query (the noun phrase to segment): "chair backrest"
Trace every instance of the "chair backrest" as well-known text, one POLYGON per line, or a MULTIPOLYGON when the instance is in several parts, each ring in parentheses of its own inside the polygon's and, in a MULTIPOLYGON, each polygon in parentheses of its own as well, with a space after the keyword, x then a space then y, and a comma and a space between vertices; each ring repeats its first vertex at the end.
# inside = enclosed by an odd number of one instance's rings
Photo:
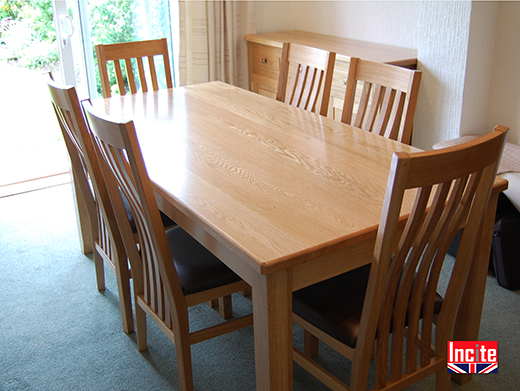
POLYGON ((72 173, 78 188, 75 190, 80 192, 85 204, 87 214, 93 233, 93 239, 97 238, 98 232, 98 216, 95 197, 89 181, 90 162, 87 156, 87 148, 83 141, 83 135, 86 131, 86 128, 75 88, 72 86, 63 87, 54 82, 50 73, 47 82, 53 107, 61 129, 71 163, 72 173))
POLYGON ((294 106, 326 116, 328 112, 330 96, 336 53, 316 48, 301 45, 293 43, 284 42, 280 61, 279 76, 276 99, 294 106))
MULTIPOLYGON (((472 142, 446 149, 412 154, 394 153, 374 254, 355 354, 363 355, 362 359, 354 360, 364 371, 359 374, 362 384, 366 384, 368 365, 376 342, 376 389, 383 388, 389 379, 394 382, 410 377, 422 369, 443 366, 446 372, 446 358, 447 342, 453 335, 454 324, 465 283, 480 233, 485 212, 508 129, 498 125, 494 131, 472 142), (434 324, 434 305, 440 274, 450 244, 460 226, 464 226, 463 232, 438 319, 434 324), (415 201, 401 237, 398 236, 399 219, 404 192, 416 189, 415 201), (391 365, 388 373, 388 360, 389 356, 391 365), (432 343, 436 350, 432 354, 432 343)), ((353 368, 351 373, 358 373, 359 368, 353 368)))
POLYGON ((94 147, 104 176, 131 267, 134 286, 134 295, 143 297, 147 304, 167 325, 171 325, 172 316, 175 324, 179 323, 178 313, 187 312, 187 305, 174 264, 152 186, 144 163, 133 122, 116 122, 100 113, 95 112, 90 103, 84 102, 83 106, 88 124, 94 140, 94 147), (121 194, 128 200, 137 228, 139 246, 136 246, 135 240, 122 199, 121 194))
POLYGON ((107 255, 112 263, 116 262, 117 257, 126 257, 123 244, 117 232, 117 225, 108 194, 104 183, 104 179, 95 154, 91 138, 81 109, 76 90, 73 86, 60 86, 49 77, 48 82, 51 99, 67 148, 71 161, 71 166, 75 180, 84 199, 87 212, 93 232, 93 238, 107 255))
POLYGON ((135 94, 140 88, 144 93, 149 90, 147 79, 151 81, 152 87, 154 91, 159 89, 157 74, 155 63, 154 56, 162 56, 167 88, 172 88, 173 86, 169 56, 168 52, 167 39, 162 39, 112 44, 102 44, 96 45, 96 49, 98 65, 100 75, 103 98, 111 97, 111 89, 109 75, 107 66, 107 62, 113 61, 117 83, 120 95, 125 95, 127 91, 125 80, 128 85, 131 94, 135 94), (136 80, 132 63, 132 59, 135 59, 140 84, 136 84, 136 80), (143 58, 147 58, 148 64, 148 72, 145 71, 143 58), (124 61, 125 76, 124 77, 120 59, 124 61))
POLYGON ((353 57, 350 61, 345 97, 341 121, 357 127, 407 144, 411 144, 412 128, 421 77, 421 72, 392 65, 365 60, 353 57), (362 91, 359 97, 358 88, 362 91))

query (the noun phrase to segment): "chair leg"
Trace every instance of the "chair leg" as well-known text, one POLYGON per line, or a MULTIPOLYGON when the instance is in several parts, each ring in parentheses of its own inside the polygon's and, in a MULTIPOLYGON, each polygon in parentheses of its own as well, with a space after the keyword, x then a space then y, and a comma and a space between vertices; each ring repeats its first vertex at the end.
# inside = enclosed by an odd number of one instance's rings
POLYGON ((252 294, 252 288, 250 287, 242 291, 242 295, 245 296, 251 296, 252 294))
POLYGON ((147 331, 146 314, 144 310, 137 304, 137 298, 136 301, 136 307, 135 311, 136 321, 136 328, 137 336, 138 352, 142 352, 147 350, 147 331))
POLYGON ((443 391, 450 390, 451 386, 451 375, 447 373, 446 369, 442 370, 439 370, 436 374, 436 390, 439 391, 443 391))
POLYGON ((130 279, 130 275, 126 259, 124 261, 119 263, 119 264, 116 268, 116 275, 121 312, 124 332, 128 334, 134 331, 134 326, 131 295, 130 279))
POLYGON ((134 331, 134 317, 132 311, 132 294, 130 290, 130 281, 126 278, 121 278, 121 285, 118 280, 119 300, 119 305, 121 309, 121 317, 123 321, 123 328, 124 332, 128 334, 134 331))
POLYGON ((194 391, 193 378, 192 368, 191 353, 191 346, 190 342, 183 339, 179 334, 183 334, 178 331, 175 335, 175 347, 177 359, 177 364, 180 386, 180 391, 194 391))
POLYGON ((233 315, 232 302, 231 295, 230 295, 216 299, 211 300, 207 302, 208 304, 211 308, 219 307, 219 313, 223 319, 228 319, 232 317, 233 315))
POLYGON ((319 352, 319 339, 308 331, 304 329, 304 346, 305 354, 309 356, 310 357, 314 357, 318 356, 319 352))
POLYGON ((232 300, 231 295, 226 295, 228 296, 221 297, 218 299, 219 307, 219 312, 222 318, 224 319, 228 319, 232 317, 233 315, 232 300))
POLYGON ((93 253, 94 253, 94 261, 96 277, 98 291, 103 291, 107 288, 105 286, 104 269, 104 264, 103 259, 99 253, 97 249, 95 249, 93 253))

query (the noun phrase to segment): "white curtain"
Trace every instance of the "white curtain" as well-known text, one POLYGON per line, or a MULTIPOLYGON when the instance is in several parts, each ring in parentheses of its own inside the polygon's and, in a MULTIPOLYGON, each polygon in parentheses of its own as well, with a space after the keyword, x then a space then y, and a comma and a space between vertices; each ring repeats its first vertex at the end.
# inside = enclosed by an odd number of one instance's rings
POLYGON ((218 80, 244 88, 248 88, 247 46, 243 35, 256 33, 255 2, 251 1, 210 0, 204 1, 179 0, 179 34, 178 80, 180 86, 218 80))

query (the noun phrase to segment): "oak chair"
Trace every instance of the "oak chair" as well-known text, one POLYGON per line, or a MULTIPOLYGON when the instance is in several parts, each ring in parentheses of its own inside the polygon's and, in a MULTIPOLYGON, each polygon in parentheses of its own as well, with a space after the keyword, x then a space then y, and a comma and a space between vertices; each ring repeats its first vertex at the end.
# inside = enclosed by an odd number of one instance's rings
POLYGON ((400 67, 361 59, 352 57, 350 61, 347 83, 341 121, 357 127, 406 144, 411 144, 412 128, 421 77, 420 71, 400 67), (362 89, 361 96, 356 98, 358 88, 362 89))
MULTIPOLYGON (((150 81, 154 91, 158 90, 159 86, 154 56, 162 56, 166 81, 166 88, 173 88, 167 42, 165 38, 161 39, 131 42, 108 44, 102 44, 96 45, 96 50, 99 70, 100 74, 103 98, 111 97, 111 89, 108 70, 107 63, 113 62, 118 87, 121 95, 126 95, 127 91, 125 84, 126 79, 131 94, 135 94, 140 89, 144 92, 148 92, 148 85, 150 81), (137 63, 138 81, 141 84, 136 84, 137 79, 132 66, 132 59, 137 63), (147 58, 149 72, 145 71, 144 58, 147 58), (121 64, 124 59, 124 75, 121 64)), ((223 297, 217 300, 214 300, 208 304, 213 307, 218 307, 220 313, 223 318, 227 318, 231 316, 232 310, 231 297, 223 297)), ((250 294, 249 290, 243 294, 250 294)))
POLYGON ((91 104, 85 103, 84 107, 87 120, 93 135, 96 153, 105 178, 127 254, 132 268, 135 303, 137 337, 139 351, 147 350, 146 315, 150 317, 175 345, 181 390, 193 390, 191 345, 253 324, 252 314, 190 333, 188 307, 248 289, 249 285, 181 228, 177 226, 166 231, 162 227, 158 208, 151 182, 148 176, 137 138, 133 122, 118 123, 94 112, 91 104), (122 202, 120 189, 129 201, 138 226, 139 246, 136 246, 122 202))
POLYGON ((301 45, 293 43, 284 42, 280 61, 279 76, 276 98, 278 100, 309 111, 316 112, 324 116, 328 114, 330 96, 336 53, 316 48, 301 45))
POLYGON ((84 204, 94 244, 94 258, 98 290, 105 290, 104 269, 104 263, 115 273, 120 301, 120 306, 124 331, 129 334, 134 329, 129 278, 130 280, 131 274, 128 267, 127 257, 114 215, 104 181, 85 122, 75 88, 71 86, 60 86, 49 77, 47 81, 53 106, 64 138, 71 163, 71 168, 76 190, 84 204))
POLYGON ((154 91, 158 90, 159 86, 154 56, 162 56, 164 67, 164 72, 167 88, 172 88, 173 86, 169 56, 168 51, 167 41, 164 37, 163 39, 111 44, 102 44, 96 45, 97 58, 103 97, 106 98, 111 96, 111 89, 107 65, 107 62, 113 61, 118 88, 121 95, 126 95, 128 89, 125 85, 125 76, 131 94, 135 94, 140 88, 143 92, 148 92, 150 83, 154 91), (131 63, 133 58, 137 65, 138 80, 137 80, 131 63), (121 60, 124 60, 124 67, 125 75, 124 77, 121 65, 121 60), (146 73, 144 58, 147 58, 148 68, 146 73))
POLYGON ((447 149, 409 154, 396 152, 393 157, 383 209, 372 259, 369 265, 295 292, 293 296, 293 320, 305 329, 305 352, 293 348, 293 359, 333 390, 367 390, 370 363, 375 351, 375 389, 394 390, 405 388, 423 378, 436 374, 437 391, 450 389, 450 376, 447 372, 447 341, 453 338, 453 330, 465 283, 473 256, 508 129, 498 125, 494 131, 471 142, 447 149), (318 338, 352 360, 350 388, 315 362, 311 357, 318 354, 318 338), (449 246, 456 232, 464 224, 458 255, 452 266, 444 270, 449 279, 441 301, 437 300, 439 279, 449 246), (405 226, 399 217, 405 191, 416 191, 414 204, 405 226), (400 237, 400 227, 404 226, 404 231, 400 237))

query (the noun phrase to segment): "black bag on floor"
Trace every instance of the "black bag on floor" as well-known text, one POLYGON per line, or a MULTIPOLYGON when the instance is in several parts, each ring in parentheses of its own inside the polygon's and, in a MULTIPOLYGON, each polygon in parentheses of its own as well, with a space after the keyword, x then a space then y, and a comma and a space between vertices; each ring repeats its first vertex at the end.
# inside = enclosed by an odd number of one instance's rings
POLYGON ((493 239, 493 248, 492 252, 494 268, 498 284, 503 287, 512 290, 520 289, 520 213, 502 192, 499 196, 493 239))

